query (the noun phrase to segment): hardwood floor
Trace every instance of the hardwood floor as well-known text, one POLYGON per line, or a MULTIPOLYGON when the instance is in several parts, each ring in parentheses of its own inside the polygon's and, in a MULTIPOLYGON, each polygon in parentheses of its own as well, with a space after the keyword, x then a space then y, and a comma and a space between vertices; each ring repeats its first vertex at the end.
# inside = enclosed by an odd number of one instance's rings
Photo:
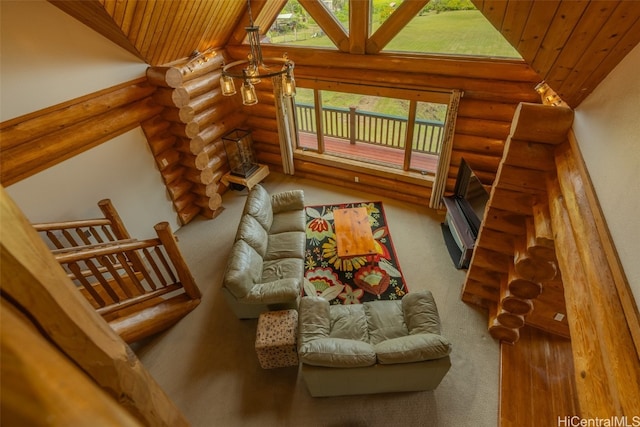
MULTIPOLYGON (((367 143, 361 143, 351 144, 348 140, 339 138, 329 137, 324 137, 325 153, 348 158, 395 168, 402 169, 404 164, 404 149, 379 146, 367 143)), ((438 156, 424 153, 413 152, 410 169, 420 171, 424 173, 433 173, 437 170, 438 156)), ((313 150, 317 150, 317 137, 315 134, 299 132, 299 143, 301 148, 305 148, 313 150)))
POLYGON ((501 343, 500 383, 500 427, 522 427, 553 426, 560 425, 557 420, 569 416, 580 415, 576 386, 574 378, 574 368, 571 344, 569 340, 542 331, 532 327, 526 326, 520 329, 520 340, 515 344, 501 343))

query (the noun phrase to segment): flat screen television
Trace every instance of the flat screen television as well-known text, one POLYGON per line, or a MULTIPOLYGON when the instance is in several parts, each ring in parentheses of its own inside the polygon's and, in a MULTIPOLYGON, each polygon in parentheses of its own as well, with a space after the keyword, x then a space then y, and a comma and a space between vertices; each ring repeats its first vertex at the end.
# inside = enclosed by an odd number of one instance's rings
POLYGON ((454 193, 452 197, 455 201, 456 205, 465 218, 473 235, 474 239, 477 237, 484 214, 485 207, 489 199, 489 193, 476 175, 463 158, 458 173, 454 189, 454 193))

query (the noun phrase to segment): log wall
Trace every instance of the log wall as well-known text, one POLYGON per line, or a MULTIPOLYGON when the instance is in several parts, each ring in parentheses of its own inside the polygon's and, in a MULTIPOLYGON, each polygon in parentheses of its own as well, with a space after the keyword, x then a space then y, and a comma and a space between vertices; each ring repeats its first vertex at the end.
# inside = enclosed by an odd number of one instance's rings
MULTIPOLYGON (((333 51, 320 51, 287 47, 288 56, 295 61, 296 84, 300 87, 317 87, 327 84, 335 86, 345 83, 370 86, 367 90, 382 93, 384 97, 401 90, 460 89, 465 92, 460 104, 454 139, 452 157, 447 183, 447 191, 453 190, 461 158, 465 158, 484 183, 490 185, 495 177, 514 112, 519 102, 540 102, 534 87, 541 79, 527 66, 516 61, 499 64, 478 60, 414 58, 409 55, 398 56, 386 54, 356 56, 333 51)), ((361 163, 349 161, 335 161, 308 152, 295 154, 296 175, 346 187, 374 192, 394 198, 426 205, 429 201, 433 177, 419 179, 401 171, 372 166, 363 168, 361 163), (354 182, 357 175, 359 182, 354 182)), ((273 103, 270 84, 263 82, 257 85, 259 104, 244 108, 250 118, 247 125, 252 129, 258 160, 268 164, 272 170, 282 171, 273 103)), ((244 47, 228 46, 227 53, 235 59, 242 59, 246 53, 244 47)), ((285 49, 275 46, 262 46, 266 56, 280 57, 285 49)))
POLYGON ((246 118, 241 112, 238 96, 227 98, 222 96, 219 83, 224 56, 218 52, 210 52, 200 61, 181 62, 172 66, 151 67, 146 71, 149 82, 157 88, 153 98, 164 107, 162 113, 142 123, 142 126, 169 194, 182 224, 186 224, 199 214, 209 218, 215 217, 220 211, 222 203, 221 196, 226 189, 220 178, 229 170, 221 137, 234 129, 242 126, 246 118))

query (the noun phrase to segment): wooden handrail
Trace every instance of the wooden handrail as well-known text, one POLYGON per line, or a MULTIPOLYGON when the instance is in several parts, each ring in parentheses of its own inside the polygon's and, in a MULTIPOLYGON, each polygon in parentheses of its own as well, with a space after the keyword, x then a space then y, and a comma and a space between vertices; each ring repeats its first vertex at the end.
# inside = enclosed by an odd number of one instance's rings
POLYGON ((36 231, 40 232, 43 231, 48 231, 64 229, 70 229, 82 227, 86 227, 102 225, 111 225, 110 220, 102 218, 92 219, 70 221, 60 222, 53 222, 36 224, 32 224, 36 231))
POLYGON ((75 252, 56 254, 55 257, 60 263, 71 263, 102 256, 118 254, 126 251, 130 251, 162 245, 162 243, 158 238, 140 241, 136 240, 130 241, 116 241, 110 244, 109 246, 88 248, 82 246, 75 248, 68 248, 75 252))

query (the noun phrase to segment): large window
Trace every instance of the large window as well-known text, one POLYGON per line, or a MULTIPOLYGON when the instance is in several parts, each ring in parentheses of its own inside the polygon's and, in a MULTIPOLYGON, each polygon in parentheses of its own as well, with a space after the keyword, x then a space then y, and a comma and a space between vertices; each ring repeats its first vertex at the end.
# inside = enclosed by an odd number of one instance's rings
POLYGON ((415 171, 424 174, 435 173, 444 135, 444 125, 448 106, 449 94, 436 92, 420 92, 420 98, 426 101, 411 99, 411 93, 400 90, 387 90, 390 92, 407 95, 406 98, 379 95, 375 93, 388 91, 353 85, 350 92, 342 91, 299 88, 296 98, 299 149, 310 150, 323 154, 407 171, 415 171), (360 91, 373 93, 356 93, 360 91))

